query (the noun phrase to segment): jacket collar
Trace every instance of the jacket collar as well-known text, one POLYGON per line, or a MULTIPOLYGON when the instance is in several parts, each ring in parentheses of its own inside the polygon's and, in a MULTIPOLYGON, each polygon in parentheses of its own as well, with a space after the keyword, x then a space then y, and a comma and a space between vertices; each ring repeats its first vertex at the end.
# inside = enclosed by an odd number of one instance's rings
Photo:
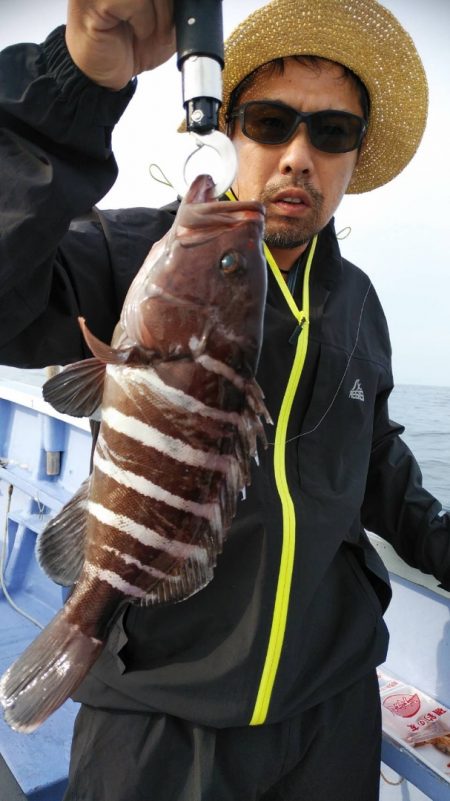
POLYGON ((330 294, 342 278, 343 266, 338 242, 336 237, 333 218, 319 234, 311 274, 310 315, 311 322, 321 320, 325 306, 330 294))
POLYGON ((326 290, 331 291, 334 287, 342 278, 343 268, 342 258, 338 242, 335 231, 334 217, 319 234, 313 266, 313 281, 322 285, 326 290))

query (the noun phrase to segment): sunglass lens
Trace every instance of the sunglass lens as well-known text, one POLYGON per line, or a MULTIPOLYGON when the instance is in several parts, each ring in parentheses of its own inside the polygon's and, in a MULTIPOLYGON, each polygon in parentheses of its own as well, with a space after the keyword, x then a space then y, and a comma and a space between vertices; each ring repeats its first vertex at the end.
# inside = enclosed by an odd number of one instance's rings
POLYGON ((342 153, 350 151, 360 146, 365 129, 364 119, 348 112, 327 110, 304 114, 281 104, 262 101, 250 101, 241 108, 240 115, 243 114, 242 127, 243 133, 250 138, 260 143, 272 145, 281 144, 288 141, 302 121, 307 125, 309 136, 313 146, 322 151, 333 153, 342 153))
POLYGON ((362 124, 360 119, 356 116, 343 112, 319 112, 309 117, 309 128, 311 140, 314 146, 323 151, 333 153, 341 153, 353 150, 359 146, 362 133, 362 124))
POLYGON ((248 103, 245 109, 243 132, 248 136, 258 142, 266 144, 278 144, 287 140, 290 136, 296 121, 296 116, 294 111, 288 108, 279 107, 269 104, 270 103, 248 103))

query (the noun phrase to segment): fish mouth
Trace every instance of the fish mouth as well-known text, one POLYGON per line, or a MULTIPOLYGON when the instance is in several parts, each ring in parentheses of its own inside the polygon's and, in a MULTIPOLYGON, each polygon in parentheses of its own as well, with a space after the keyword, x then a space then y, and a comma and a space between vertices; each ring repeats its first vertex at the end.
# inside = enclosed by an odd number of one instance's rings
POLYGON ((265 219, 265 207, 257 201, 239 202, 229 203, 223 202, 211 204, 195 204, 188 206, 181 216, 173 239, 181 240, 189 246, 189 239, 194 235, 197 245, 203 234, 205 242, 227 230, 230 231, 235 228, 247 225, 254 225, 262 231, 265 219))
POLYGON ((262 210, 256 209, 245 209, 238 211, 235 217, 233 218, 232 225, 240 225, 254 222, 263 226, 265 218, 265 209, 263 208, 262 210))
POLYGON ((193 309, 201 308, 208 305, 207 300, 203 303, 200 297, 199 302, 193 301, 185 297, 179 295, 175 295, 157 284, 153 283, 149 287, 149 291, 147 295, 147 300, 161 300, 162 302, 193 309))
MULTIPOLYGON (((228 203, 225 207, 228 213, 235 215, 240 219, 254 219, 259 221, 265 217, 265 205, 259 201, 253 200, 249 200, 247 201, 235 201, 230 204, 228 203)), ((223 210, 221 206, 219 210, 223 210)))

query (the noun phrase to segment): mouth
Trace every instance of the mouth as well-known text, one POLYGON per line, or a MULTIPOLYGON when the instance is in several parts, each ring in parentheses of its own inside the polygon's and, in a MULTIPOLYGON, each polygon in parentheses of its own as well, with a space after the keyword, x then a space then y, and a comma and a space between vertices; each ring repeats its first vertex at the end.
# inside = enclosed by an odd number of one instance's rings
POLYGON ((302 215, 308 211, 311 207, 311 201, 308 194, 303 190, 291 188, 277 193, 271 200, 271 204, 285 215, 288 216, 297 216, 302 215))

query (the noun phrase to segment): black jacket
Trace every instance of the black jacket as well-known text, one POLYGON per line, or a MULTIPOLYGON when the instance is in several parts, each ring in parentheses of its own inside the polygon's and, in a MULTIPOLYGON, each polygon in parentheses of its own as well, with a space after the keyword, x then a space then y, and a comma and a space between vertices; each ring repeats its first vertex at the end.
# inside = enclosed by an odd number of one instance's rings
MULTIPOLYGON (((276 426, 267 430, 270 445, 254 468, 252 485, 238 513, 212 582, 204 590, 181 604, 151 609, 127 606, 113 625, 106 650, 77 693, 77 698, 96 707, 160 710, 214 726, 257 724, 281 720, 340 691, 385 659, 388 638, 382 615, 390 596, 388 575, 365 534, 364 527, 385 537, 408 563, 433 574, 450 590, 450 522, 435 499, 422 488, 419 466, 400 436, 403 429, 388 418, 388 397, 392 387, 390 342, 383 311, 367 276, 341 257, 332 222, 320 233, 312 263, 310 323, 301 333, 280 289, 270 270, 263 349, 257 376, 276 426), (295 376, 300 338, 307 351, 300 379, 295 376)), ((117 94, 94 85, 71 64, 60 28, 41 46, 25 45, 8 48, 0 57, 0 363, 29 367, 66 363, 87 355, 75 318, 82 313, 95 335, 108 342, 128 287, 153 242, 172 225, 176 205, 160 210, 142 208, 110 212, 90 211, 115 180, 116 167, 111 150, 111 131, 133 93, 133 84, 117 94)), ((301 307, 301 281, 295 299, 301 307)))

